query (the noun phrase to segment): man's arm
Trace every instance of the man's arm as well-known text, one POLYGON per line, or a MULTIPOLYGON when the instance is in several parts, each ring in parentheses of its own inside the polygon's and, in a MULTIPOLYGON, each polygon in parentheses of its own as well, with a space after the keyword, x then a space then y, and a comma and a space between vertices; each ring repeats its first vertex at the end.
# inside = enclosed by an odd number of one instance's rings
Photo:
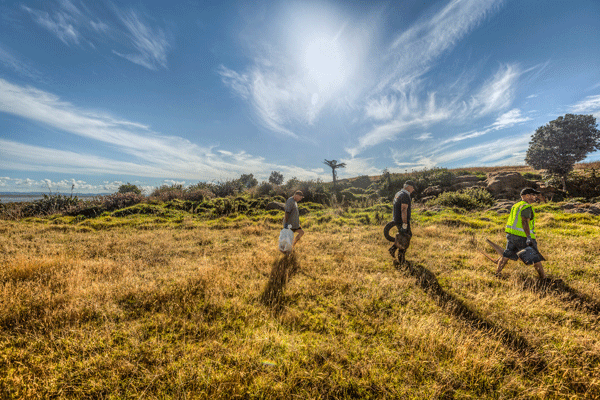
POLYGON ((529 227, 529 223, 530 219, 529 218, 521 217, 523 229, 526 235, 526 242, 527 246, 531 246, 533 243, 531 237, 531 233, 529 227))
POLYGON ((408 204, 404 203, 402 203, 401 206, 402 226, 403 229, 407 229, 408 221, 408 204))

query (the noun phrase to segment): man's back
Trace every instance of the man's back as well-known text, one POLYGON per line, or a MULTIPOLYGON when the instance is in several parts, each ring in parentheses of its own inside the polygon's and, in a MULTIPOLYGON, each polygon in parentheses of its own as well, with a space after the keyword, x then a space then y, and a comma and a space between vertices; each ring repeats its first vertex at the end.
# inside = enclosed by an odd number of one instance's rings
POLYGON ((393 218, 396 223, 405 223, 409 224, 411 217, 411 198, 410 194, 407 190, 403 189, 396 193, 393 203, 393 218), (408 204, 407 215, 407 221, 402 221, 402 215, 401 208, 402 204, 408 204))

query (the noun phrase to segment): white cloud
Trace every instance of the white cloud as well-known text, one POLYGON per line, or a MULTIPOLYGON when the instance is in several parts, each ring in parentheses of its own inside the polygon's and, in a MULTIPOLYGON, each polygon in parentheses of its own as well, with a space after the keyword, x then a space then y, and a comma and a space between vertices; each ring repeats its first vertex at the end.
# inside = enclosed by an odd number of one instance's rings
POLYGON ((499 116, 492 126, 496 129, 502 129, 516 125, 531 120, 531 118, 522 116, 520 109, 513 109, 499 116))
POLYGON ((321 175, 313 171, 289 165, 283 166, 266 162, 264 158, 251 155, 243 151, 215 150, 211 147, 198 145, 180 137, 160 135, 145 125, 116 118, 110 115, 80 109, 50 93, 35 88, 16 85, 0 78, 0 111, 40 123, 93 141, 94 145, 109 145, 116 157, 123 158, 124 154, 129 161, 121 161, 88 154, 25 144, 9 140, 0 139, 0 157, 3 168, 13 170, 58 172, 62 173, 132 175, 144 177, 193 180, 229 179, 236 178, 242 173, 252 173, 259 178, 267 178, 271 171, 276 170, 305 179, 315 179, 321 175))
POLYGON ((453 0, 442 9, 430 18, 418 22, 399 35, 390 47, 387 56, 389 60, 388 72, 379 83, 378 89, 382 90, 391 85, 398 89, 418 78, 428 71, 437 58, 447 51, 477 26, 491 13, 495 11, 502 2, 497 0, 453 0))
POLYGON ((35 21, 44 28, 48 30, 60 39, 65 45, 75 44, 79 44, 80 40, 80 34, 74 25, 73 27, 74 19, 66 12, 59 10, 50 15, 48 12, 32 9, 26 6, 22 5, 22 9, 30 13, 35 21))
POLYGON ((415 137, 415 139, 420 141, 424 141, 428 140, 432 138, 432 133, 428 132, 424 133, 423 133, 415 137))
POLYGON ((97 21, 91 20, 90 19, 89 23, 93 30, 99 33, 104 33, 109 32, 110 28, 107 24, 102 21, 98 20, 97 21))
POLYGON ((36 23, 49 31, 68 46, 86 43, 93 49, 98 49, 97 43, 104 43, 110 41, 113 54, 151 70, 162 68, 168 69, 167 56, 171 45, 163 29, 156 27, 152 27, 142 19, 138 13, 133 9, 126 11, 120 10, 115 5, 111 6, 112 13, 117 17, 116 25, 112 27, 92 13, 86 6, 82 12, 74 3, 67 0, 59 0, 57 5, 48 2, 52 7, 52 11, 48 12, 31 8, 24 5, 20 7, 30 14, 36 23), (115 50, 115 45, 119 46, 123 49, 115 50))
POLYGON ((37 79, 40 74, 33 68, 24 62, 20 60, 9 51, 0 44, 0 64, 4 65, 7 68, 11 69, 20 74, 30 78, 37 79))
POLYGON ((496 164, 501 161, 507 165, 523 164, 526 150, 531 137, 531 132, 523 135, 503 138, 469 147, 434 155, 436 162, 440 165, 442 165, 467 159, 472 159, 473 165, 478 165, 482 166, 496 164))
POLYGON ((517 80, 521 74, 520 69, 515 65, 506 65, 497 72, 492 79, 486 82, 474 97, 472 103, 472 107, 478 111, 479 116, 485 115, 502 110, 510 106, 514 98, 517 80))
MULTIPOLYGON (((360 158, 353 158, 343 159, 339 160, 340 163, 346 163, 346 167, 336 170, 340 178, 347 178, 359 176, 366 175, 372 176, 381 174, 382 170, 374 166, 376 160, 372 158, 360 158)), ((331 171, 329 167, 327 167, 329 170, 329 177, 331 177, 331 171)))
POLYGON ((596 95, 594 96, 588 96, 583 100, 570 107, 571 112, 576 113, 596 113, 600 112, 600 95, 596 95))
POLYGON ((482 136, 491 132, 508 128, 531 120, 531 118, 522 116, 520 109, 513 109, 500 115, 492 125, 484 127, 483 130, 472 131, 458 134, 443 141, 442 144, 457 142, 482 136))
POLYGON ((163 30, 159 28, 154 29, 143 22, 134 10, 130 10, 127 12, 118 11, 118 16, 125 27, 133 45, 138 53, 126 54, 122 54, 114 50, 113 53, 132 62, 152 70, 157 70, 159 66, 167 69, 167 55, 170 45, 163 30))
POLYGON ((366 114, 367 116, 377 120, 388 120, 392 118, 395 114, 397 105, 397 98, 394 96, 384 96, 379 99, 372 99, 367 102, 366 109, 366 114))

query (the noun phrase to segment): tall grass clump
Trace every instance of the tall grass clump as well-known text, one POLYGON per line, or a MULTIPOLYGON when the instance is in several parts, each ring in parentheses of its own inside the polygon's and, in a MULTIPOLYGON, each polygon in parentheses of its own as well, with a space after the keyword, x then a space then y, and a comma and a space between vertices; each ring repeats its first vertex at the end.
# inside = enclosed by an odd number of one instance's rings
POLYGON ((21 211, 23 217, 27 217, 47 215, 51 215, 65 212, 77 207, 80 202, 77 196, 76 197, 58 194, 52 194, 48 195, 44 194, 42 199, 29 203, 25 204, 21 211))

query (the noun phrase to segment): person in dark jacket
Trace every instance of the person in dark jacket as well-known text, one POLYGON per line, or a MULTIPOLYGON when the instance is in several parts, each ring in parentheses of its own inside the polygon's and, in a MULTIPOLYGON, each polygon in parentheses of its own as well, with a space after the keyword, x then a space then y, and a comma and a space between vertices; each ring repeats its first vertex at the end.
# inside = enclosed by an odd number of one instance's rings
MULTIPOLYGON (((393 219, 397 226, 399 233, 412 236, 411 226, 410 222, 411 218, 411 195, 415 190, 415 183, 409 179, 404 184, 402 189, 396 193, 393 202, 393 219)), ((398 248, 395 243, 389 248, 389 252, 392 257, 395 257, 395 253, 398 248)))

